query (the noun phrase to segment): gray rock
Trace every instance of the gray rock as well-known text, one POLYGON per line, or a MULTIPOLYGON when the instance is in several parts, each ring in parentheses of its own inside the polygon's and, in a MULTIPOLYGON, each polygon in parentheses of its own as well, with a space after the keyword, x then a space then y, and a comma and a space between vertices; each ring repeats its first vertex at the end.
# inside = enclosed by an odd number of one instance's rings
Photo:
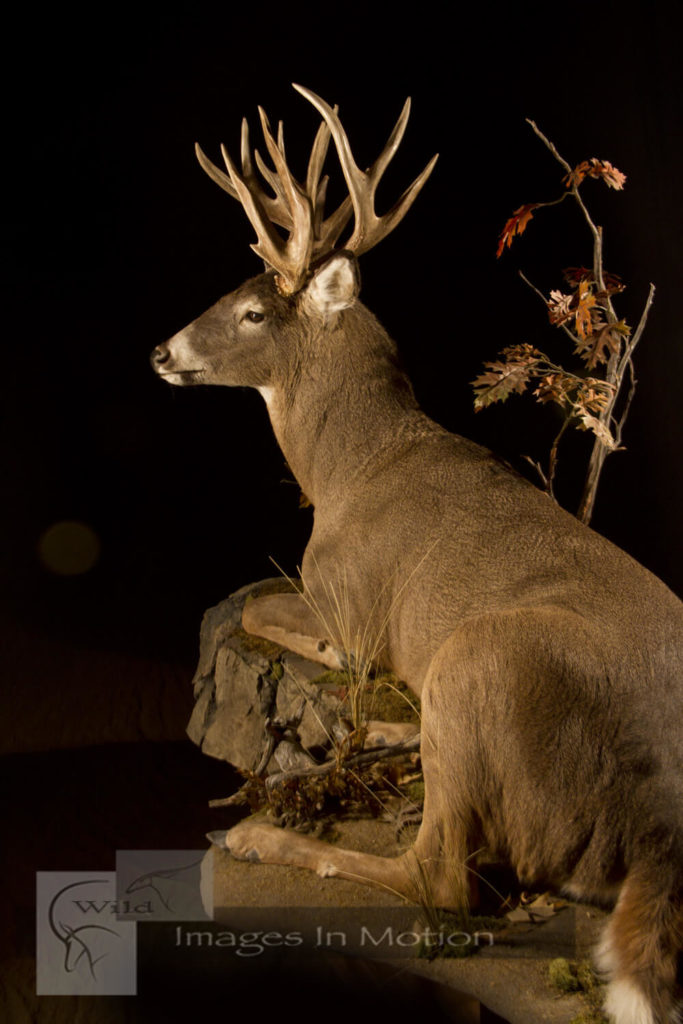
POLYGON ((312 757, 331 747, 331 737, 338 731, 340 697, 324 666, 309 661, 270 642, 250 636, 240 627, 243 605, 252 596, 290 589, 285 580, 277 579, 264 581, 244 587, 205 613, 201 626, 199 660, 193 683, 195 704, 187 730, 189 737, 208 755, 228 762, 242 770, 262 770, 264 758, 268 755, 269 771, 280 771, 282 763, 301 766, 313 763, 312 757))

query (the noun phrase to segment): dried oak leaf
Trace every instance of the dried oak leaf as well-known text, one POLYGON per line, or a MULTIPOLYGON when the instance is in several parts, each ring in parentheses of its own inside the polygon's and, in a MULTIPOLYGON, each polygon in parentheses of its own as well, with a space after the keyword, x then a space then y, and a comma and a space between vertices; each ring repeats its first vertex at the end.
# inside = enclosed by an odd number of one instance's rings
POLYGON ((549 318, 552 325, 560 325, 564 323, 573 316, 573 312, 571 308, 574 298, 573 294, 568 295, 558 290, 552 290, 547 304, 549 312, 549 318))
POLYGON ((522 234, 533 216, 533 212, 540 204, 531 203, 520 206, 507 221, 500 235, 496 254, 499 259, 506 245, 510 248, 514 236, 522 234))
POLYGON ((586 338, 593 333, 593 324, 591 312, 596 303, 596 299, 592 292, 591 284, 587 281, 581 281, 576 294, 576 307, 574 311, 576 329, 581 340, 586 338))
POLYGON ((591 430, 595 435, 609 450, 614 451, 617 447, 616 441, 608 427, 603 422, 586 410, 575 408, 576 416, 578 420, 578 428, 582 430, 591 430))
POLYGON ((513 392, 523 393, 532 376, 534 370, 543 355, 531 345, 527 343, 519 345, 506 347, 501 353, 505 361, 486 362, 487 371, 471 382, 475 392, 474 409, 478 411, 498 401, 505 401, 513 392))
MULTIPOLYGON (((592 270, 584 267, 570 267, 563 270, 563 276, 566 282, 573 287, 576 288, 583 279, 595 284, 595 278, 592 270)), ((608 296, 624 291, 626 287, 618 275, 603 270, 603 280, 605 287, 605 291, 608 296)), ((600 299, 602 292, 595 296, 600 299)))
POLYGON ((552 401, 554 401, 561 405, 565 405, 567 401, 567 380, 562 374, 556 373, 549 373, 542 377, 533 393, 537 400, 542 404, 552 401))
POLYGON ((608 186, 617 190, 622 190, 627 177, 608 161, 603 161, 596 158, 592 158, 579 164, 562 180, 566 187, 571 188, 578 187, 586 176, 603 180, 608 186))
POLYGON ((588 409, 599 413, 606 407, 614 391, 614 386, 605 381, 598 380, 594 378, 585 378, 582 383, 581 388, 581 402, 584 407, 588 409))
POLYGON ((597 178, 601 178, 608 186, 617 190, 623 189, 626 179, 626 175, 621 172, 608 161, 602 161, 592 157, 591 164, 590 176, 597 178))
POLYGON ((593 369, 600 363, 606 363, 612 354, 619 352, 622 338, 630 335, 630 329, 624 320, 611 324, 598 324, 594 322, 592 332, 588 335, 580 335, 575 350, 584 361, 588 369, 593 369))
POLYGON ((474 409, 478 411, 498 401, 504 401, 514 392, 523 393, 529 380, 529 368, 524 366, 503 364, 499 362, 484 363, 490 369, 475 379, 472 383, 475 393, 474 409))

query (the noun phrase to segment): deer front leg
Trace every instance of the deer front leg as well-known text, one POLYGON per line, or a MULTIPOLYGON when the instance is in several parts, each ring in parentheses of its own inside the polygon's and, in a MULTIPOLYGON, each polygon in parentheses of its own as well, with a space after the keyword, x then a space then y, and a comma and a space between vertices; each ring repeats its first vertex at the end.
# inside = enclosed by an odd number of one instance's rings
POLYGON ((318 662, 333 670, 345 669, 347 665, 344 655, 333 643, 331 637, 325 635, 325 628, 320 619, 299 594, 275 594, 253 598, 245 604, 242 615, 242 627, 249 633, 272 641, 311 660, 318 662))
POLYGON ((411 851, 398 857, 384 857, 341 848, 287 829, 282 829, 260 821, 248 819, 229 830, 209 833, 208 837, 214 845, 227 850, 237 859, 263 864, 294 866, 314 871, 322 878, 340 877, 368 885, 378 886, 414 902, 420 902, 420 890, 417 880, 420 873, 411 867, 416 855, 411 851))

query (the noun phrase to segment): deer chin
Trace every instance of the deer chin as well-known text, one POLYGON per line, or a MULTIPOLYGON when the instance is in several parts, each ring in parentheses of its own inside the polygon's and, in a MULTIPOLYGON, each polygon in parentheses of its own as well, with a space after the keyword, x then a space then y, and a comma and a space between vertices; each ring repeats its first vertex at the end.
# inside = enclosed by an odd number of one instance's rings
POLYGON ((204 371, 200 369, 193 370, 158 372, 158 376, 164 379, 169 384, 176 386, 191 386, 203 383, 204 371))

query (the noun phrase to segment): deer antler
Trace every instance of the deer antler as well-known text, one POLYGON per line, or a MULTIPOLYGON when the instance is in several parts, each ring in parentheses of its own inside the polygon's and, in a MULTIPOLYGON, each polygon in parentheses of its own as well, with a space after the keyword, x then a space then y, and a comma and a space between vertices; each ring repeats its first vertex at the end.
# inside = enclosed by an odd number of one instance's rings
POLYGON ((254 149, 254 159, 259 171, 272 190, 273 197, 264 192, 255 173, 250 150, 248 122, 243 118, 241 136, 241 174, 224 146, 220 146, 228 174, 213 164, 196 144, 196 153, 201 166, 218 185, 241 203, 257 234, 257 242, 250 247, 277 272, 276 282, 282 294, 293 294, 302 288, 310 272, 311 264, 332 252, 353 211, 355 215, 354 232, 344 247, 358 255, 369 250, 396 227, 412 204, 437 161, 436 155, 389 212, 378 218, 374 211, 374 197, 378 183, 402 139, 410 112, 410 100, 406 101, 400 117, 383 151, 367 172, 361 171, 354 162, 348 139, 339 119, 337 106, 333 108, 310 90, 294 85, 320 112, 323 118, 312 147, 304 187, 297 182, 287 166, 282 121, 278 125, 277 142, 273 136, 265 112, 259 107, 263 137, 274 166, 273 172, 254 149), (329 177, 321 175, 331 136, 334 141, 350 194, 326 220, 323 215, 329 177), (287 240, 273 226, 278 225, 288 232, 287 240))
POLYGON ((197 144, 195 148, 199 162, 208 175, 229 194, 240 201, 257 233, 258 241, 251 248, 277 272, 279 289, 286 294, 294 294, 306 281, 311 263, 332 251, 352 212, 351 200, 348 196, 328 219, 323 219, 324 207, 328 178, 320 176, 330 140, 330 132, 324 121, 320 126, 311 150, 305 188, 293 178, 286 163, 282 123, 279 124, 277 143, 273 137, 265 111, 258 107, 264 139, 275 168, 274 173, 265 163, 256 149, 254 158, 260 172, 275 194, 273 198, 263 191, 255 174, 250 151, 248 122, 243 118, 241 138, 242 174, 238 171, 224 145, 221 149, 228 173, 227 175, 210 161, 197 144), (274 229, 274 223, 290 232, 286 240, 274 229))
POLYGON ((336 108, 332 109, 328 104, 313 92, 294 83, 294 88, 314 105, 324 119, 333 137, 353 205, 355 216, 354 232, 344 246, 358 256, 373 247, 393 230, 404 217, 431 173, 438 157, 437 153, 420 174, 388 212, 379 218, 374 212, 374 200, 377 186, 401 142, 410 113, 410 97, 406 101, 400 116, 382 152, 367 172, 361 171, 355 163, 348 139, 339 119, 336 108))

